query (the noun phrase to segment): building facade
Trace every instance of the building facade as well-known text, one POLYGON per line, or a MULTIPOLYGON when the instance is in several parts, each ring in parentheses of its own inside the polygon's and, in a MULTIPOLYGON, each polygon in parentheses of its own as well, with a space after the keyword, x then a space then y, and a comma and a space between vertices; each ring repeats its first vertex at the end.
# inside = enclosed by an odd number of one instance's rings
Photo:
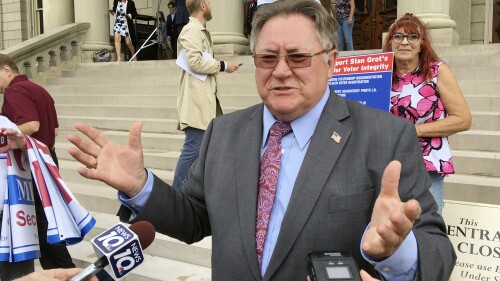
MULTIPOLYGON (((429 24, 434 44, 445 45, 486 44, 500 42, 500 0, 356 0, 357 9, 354 39, 357 49, 381 49, 382 34, 396 17, 411 11, 429 24)), ((83 22, 88 22, 91 26, 87 32, 81 47, 83 51, 96 51, 104 48, 113 49, 110 38, 113 17, 107 11, 112 5, 112 0, 0 0, 0 50, 6 49, 34 37, 67 24, 83 22)), ((217 54, 241 54, 248 51, 248 41, 243 34, 244 22, 244 13, 243 0, 212 0, 214 19, 207 24, 208 29, 212 32, 217 54)), ((158 9, 167 14, 167 0, 135 0, 139 14, 154 17, 158 9)), ((322 0, 327 8, 330 0, 322 0)))

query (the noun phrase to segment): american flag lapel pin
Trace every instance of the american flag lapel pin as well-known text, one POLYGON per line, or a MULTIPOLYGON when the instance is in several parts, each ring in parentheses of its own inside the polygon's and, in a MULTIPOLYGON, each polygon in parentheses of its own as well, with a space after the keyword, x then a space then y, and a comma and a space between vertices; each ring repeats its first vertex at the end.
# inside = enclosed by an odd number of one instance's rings
POLYGON ((331 135, 331 139, 335 141, 336 143, 340 143, 341 137, 337 132, 335 132, 331 135))

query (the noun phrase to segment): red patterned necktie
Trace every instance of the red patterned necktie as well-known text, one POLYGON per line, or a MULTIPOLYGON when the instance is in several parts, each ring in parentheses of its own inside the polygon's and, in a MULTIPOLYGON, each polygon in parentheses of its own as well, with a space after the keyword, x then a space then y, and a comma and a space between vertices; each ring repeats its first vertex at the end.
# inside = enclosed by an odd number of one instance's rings
POLYGON ((262 259, 265 239, 266 237, 277 184, 280 171, 281 157, 281 138, 292 130, 290 123, 276 122, 271 126, 268 139, 268 146, 260 162, 259 182, 256 225, 256 250, 260 268, 262 265, 262 259))

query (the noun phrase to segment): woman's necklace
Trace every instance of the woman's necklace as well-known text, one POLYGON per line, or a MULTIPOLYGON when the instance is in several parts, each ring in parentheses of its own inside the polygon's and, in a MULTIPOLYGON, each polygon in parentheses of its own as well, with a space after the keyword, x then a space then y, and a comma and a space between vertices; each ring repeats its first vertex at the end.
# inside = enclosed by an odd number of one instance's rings
POLYGON ((404 77, 408 75, 409 74, 413 73, 417 71, 419 67, 419 66, 418 64, 416 68, 405 73, 399 72, 398 70, 398 74, 402 77, 404 77))

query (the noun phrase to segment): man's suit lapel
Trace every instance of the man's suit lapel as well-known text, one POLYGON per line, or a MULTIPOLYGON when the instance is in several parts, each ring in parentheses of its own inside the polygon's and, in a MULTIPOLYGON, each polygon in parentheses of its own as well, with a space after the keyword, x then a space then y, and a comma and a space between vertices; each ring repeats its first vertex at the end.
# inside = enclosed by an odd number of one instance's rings
POLYGON ((248 123, 242 125, 238 141, 237 174, 238 201, 239 209, 239 219, 243 242, 246 256, 255 280, 260 280, 260 270, 257 260, 255 234, 257 195, 260 154, 260 148, 262 136, 262 127, 263 105, 250 116, 248 123))
POLYGON ((269 280, 283 262, 295 243, 302 229, 305 225, 324 187, 326 182, 330 176, 339 156, 347 141, 351 133, 351 128, 339 122, 350 116, 345 101, 336 95, 332 92, 319 121, 310 143, 295 183, 291 198, 284 217, 277 243, 265 275, 263 280, 269 280), (335 131, 341 138, 338 143, 331 138, 335 131))

